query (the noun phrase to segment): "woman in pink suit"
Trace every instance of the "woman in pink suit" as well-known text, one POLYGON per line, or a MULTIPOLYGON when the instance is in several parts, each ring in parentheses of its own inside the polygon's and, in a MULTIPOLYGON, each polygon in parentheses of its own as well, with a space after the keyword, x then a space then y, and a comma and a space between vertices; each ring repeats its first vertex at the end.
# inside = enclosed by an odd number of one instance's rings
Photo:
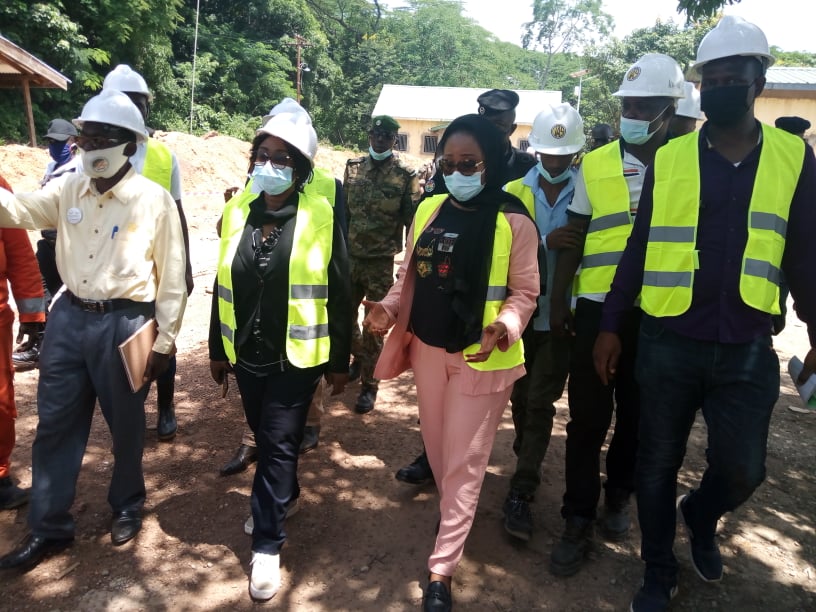
POLYGON ((440 496, 440 524, 434 548, 429 560, 429 584, 422 602, 424 611, 444 612, 451 609, 451 577, 462 556, 465 540, 472 524, 495 433, 510 396, 513 383, 524 374, 521 334, 534 311, 539 290, 538 231, 521 201, 502 190, 506 139, 495 126, 479 115, 466 115, 453 120, 440 140, 438 161, 449 193, 427 198, 420 204, 407 239, 411 249, 400 270, 398 281, 380 303, 367 303, 371 310, 364 323, 371 332, 384 334, 394 326, 378 362, 374 376, 381 379, 393 378, 410 367, 414 370, 422 436, 440 496))

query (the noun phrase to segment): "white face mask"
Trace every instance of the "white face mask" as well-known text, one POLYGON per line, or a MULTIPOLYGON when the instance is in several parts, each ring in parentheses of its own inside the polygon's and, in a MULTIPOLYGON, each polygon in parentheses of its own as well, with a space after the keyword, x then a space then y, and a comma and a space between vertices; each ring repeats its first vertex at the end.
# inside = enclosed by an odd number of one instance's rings
POLYGON ((124 150, 130 142, 106 149, 87 151, 79 148, 79 153, 83 170, 87 175, 93 178, 110 178, 116 174, 129 159, 124 150))
POLYGON ((252 176, 252 182, 251 193, 258 193, 264 192, 273 195, 278 195, 289 189, 293 183, 293 168, 287 166, 283 168, 274 168, 271 163, 268 162, 264 164, 256 164, 252 176))
POLYGON ((443 175, 444 180, 450 194, 459 202, 465 202, 477 196, 484 188, 482 181, 483 172, 477 172, 469 176, 466 176, 455 170, 451 175, 443 175))
POLYGON ((381 161, 391 156, 393 152, 391 148, 381 153, 376 153, 370 145, 369 147, 369 153, 372 158, 377 161, 381 161))

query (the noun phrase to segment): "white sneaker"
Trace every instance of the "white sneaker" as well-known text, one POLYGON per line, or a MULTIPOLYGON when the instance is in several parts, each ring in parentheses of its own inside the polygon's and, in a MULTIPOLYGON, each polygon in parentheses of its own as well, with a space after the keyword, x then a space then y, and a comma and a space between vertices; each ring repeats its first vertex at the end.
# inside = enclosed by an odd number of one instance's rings
POLYGON ((249 590, 252 598, 256 600, 266 601, 275 596, 281 585, 280 562, 280 558, 279 554, 269 554, 253 552, 251 562, 251 570, 249 590))
MULTIPOLYGON (((286 518, 290 518, 298 512, 299 508, 299 498, 292 499, 287 506, 286 518)), ((251 514, 246 521, 244 525, 244 530, 246 534, 251 536, 253 534, 254 526, 254 521, 251 514)))

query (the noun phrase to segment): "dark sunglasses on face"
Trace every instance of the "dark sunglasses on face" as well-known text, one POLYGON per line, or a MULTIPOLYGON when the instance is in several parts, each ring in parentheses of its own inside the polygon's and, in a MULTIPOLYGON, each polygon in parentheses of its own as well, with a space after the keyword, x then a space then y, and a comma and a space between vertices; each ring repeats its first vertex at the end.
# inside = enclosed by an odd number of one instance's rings
POLYGON ((466 160, 455 163, 449 160, 442 158, 437 162, 444 175, 451 175, 454 171, 458 171, 461 175, 469 176, 475 173, 484 165, 484 161, 466 160))
POLYGON ((273 168, 280 169, 293 166, 293 158, 288 154, 281 152, 276 152, 270 155, 262 151, 259 151, 256 156, 255 166, 256 165, 264 166, 268 161, 272 166, 273 168))
POLYGON ((76 144, 80 149, 87 150, 102 150, 119 146, 129 141, 122 139, 103 137, 90 137, 82 135, 76 136, 76 144))

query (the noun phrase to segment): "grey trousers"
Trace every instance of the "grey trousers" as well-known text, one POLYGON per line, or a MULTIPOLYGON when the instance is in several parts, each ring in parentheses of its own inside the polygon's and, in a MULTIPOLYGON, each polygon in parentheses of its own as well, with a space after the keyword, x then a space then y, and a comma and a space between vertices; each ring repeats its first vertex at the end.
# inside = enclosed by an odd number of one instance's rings
POLYGON ((132 393, 118 352, 118 346, 154 314, 154 303, 138 303, 106 313, 88 312, 71 302, 67 295, 63 295, 52 305, 41 351, 38 391, 39 421, 32 449, 32 483, 28 520, 33 535, 51 538, 74 537, 75 524, 70 510, 75 498, 76 484, 89 436, 95 405, 97 398, 112 436, 114 463, 108 498, 112 511, 141 510, 146 494, 142 466, 145 423, 144 403, 149 386, 145 385, 138 393, 132 393))

